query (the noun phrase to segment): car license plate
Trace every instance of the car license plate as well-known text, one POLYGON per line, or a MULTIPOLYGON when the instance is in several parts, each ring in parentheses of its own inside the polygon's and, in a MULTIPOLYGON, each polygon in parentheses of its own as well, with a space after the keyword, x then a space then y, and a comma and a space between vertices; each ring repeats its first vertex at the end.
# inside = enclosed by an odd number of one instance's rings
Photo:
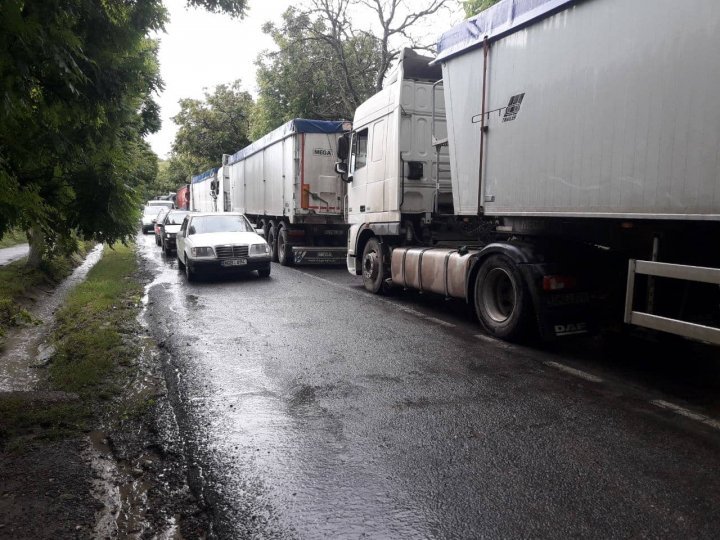
POLYGON ((222 261, 222 266, 228 267, 233 266, 243 266, 247 264, 247 260, 245 259, 230 259, 222 261))

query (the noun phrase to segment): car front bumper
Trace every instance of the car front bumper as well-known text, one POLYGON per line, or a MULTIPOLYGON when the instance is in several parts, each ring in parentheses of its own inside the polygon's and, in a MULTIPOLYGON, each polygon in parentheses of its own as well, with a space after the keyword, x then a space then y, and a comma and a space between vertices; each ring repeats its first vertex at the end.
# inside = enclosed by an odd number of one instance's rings
POLYGON ((190 271, 201 274, 208 273, 223 273, 246 272, 268 269, 271 263, 271 259, 268 255, 267 257, 255 257, 247 259, 247 263, 239 266, 227 266, 223 265, 224 260, 216 259, 188 259, 186 263, 189 267, 190 271))

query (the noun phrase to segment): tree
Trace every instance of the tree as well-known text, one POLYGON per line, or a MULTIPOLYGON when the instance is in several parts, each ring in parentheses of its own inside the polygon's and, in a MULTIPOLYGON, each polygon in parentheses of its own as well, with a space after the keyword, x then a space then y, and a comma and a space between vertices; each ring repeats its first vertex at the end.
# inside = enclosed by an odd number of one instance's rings
POLYGON ((463 0, 463 6, 466 17, 470 18, 475 15, 499 2, 501 0, 463 0))
POLYGON ((236 80, 229 85, 223 84, 216 86, 212 93, 205 92, 204 100, 182 99, 180 103, 181 111, 172 119, 179 127, 172 148, 172 154, 168 173, 181 174, 183 178, 218 165, 221 154, 231 154, 250 143, 249 137, 250 119, 254 104, 251 95, 242 89, 240 80, 236 80))
POLYGON ((119 3, 98 3, 91 0, 9 0, 0 7, 1 92, 4 106, 0 111, 0 151, 3 217, 0 232, 18 224, 28 229, 31 246, 30 265, 35 266, 75 229, 82 237, 111 242, 126 238, 134 232, 138 206, 134 189, 142 172, 152 167, 142 136, 159 128, 158 109, 151 96, 161 85, 156 57, 158 45, 146 35, 162 28, 166 12, 159 2, 119 3))
MULTIPOLYGON (((135 233, 142 186, 157 173, 157 160, 142 137, 160 128, 159 109, 152 96, 162 87, 157 59, 157 42, 148 36, 163 29, 166 13, 161 0, 102 2, 94 0, 6 0, 0 3, 0 235, 16 225, 27 229, 31 247, 29 265, 37 266, 77 233, 83 238, 111 242, 128 239, 135 233)), ((242 17, 247 0, 188 0, 188 5, 197 5, 242 17)))
POLYGON ((256 138, 294 117, 307 117, 323 119, 352 118, 358 105, 382 88, 383 81, 388 70, 397 58, 402 44, 424 49, 428 46, 414 37, 412 31, 417 23, 431 16, 444 7, 448 0, 425 0, 424 7, 411 11, 404 7, 404 0, 310 0, 307 9, 291 8, 285 12, 280 27, 269 23, 264 29, 274 40, 278 50, 263 52, 256 61, 259 96, 253 119, 252 136, 256 138), (374 30, 354 28, 352 21, 356 15, 363 12, 375 20, 374 30))

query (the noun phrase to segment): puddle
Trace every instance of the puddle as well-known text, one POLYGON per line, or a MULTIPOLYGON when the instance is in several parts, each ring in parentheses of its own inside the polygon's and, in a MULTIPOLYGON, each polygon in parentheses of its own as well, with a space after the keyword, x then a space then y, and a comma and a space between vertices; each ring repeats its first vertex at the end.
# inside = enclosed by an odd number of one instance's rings
POLYGON ((0 391, 27 391, 33 389, 39 381, 40 375, 37 368, 42 367, 49 361, 50 347, 44 342, 51 327, 54 312, 58 309, 70 290, 84 279, 89 271, 101 258, 103 251, 103 245, 99 244, 88 253, 82 264, 75 269, 71 275, 62 282, 46 297, 38 299, 37 303, 29 310, 33 317, 41 323, 36 325, 11 329, 8 333, 5 346, 0 355, 0 391))

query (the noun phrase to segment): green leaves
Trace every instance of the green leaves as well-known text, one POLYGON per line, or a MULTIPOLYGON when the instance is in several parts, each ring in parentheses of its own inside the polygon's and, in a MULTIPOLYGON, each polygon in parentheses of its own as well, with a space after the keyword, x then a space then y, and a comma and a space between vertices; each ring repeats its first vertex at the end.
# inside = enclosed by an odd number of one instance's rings
POLYGON ((177 185, 185 182, 188 176, 198 173, 218 165, 223 154, 232 154, 250 143, 249 133, 251 116, 254 105, 251 95, 242 89, 241 82, 237 80, 228 85, 223 84, 216 86, 212 93, 206 92, 203 100, 185 99, 180 101, 181 111, 172 119, 179 127, 173 146, 172 167, 166 172, 176 175, 177 185))
POLYGON ((470 18, 475 15, 497 3, 500 0, 465 0, 462 2, 466 17, 470 18))

